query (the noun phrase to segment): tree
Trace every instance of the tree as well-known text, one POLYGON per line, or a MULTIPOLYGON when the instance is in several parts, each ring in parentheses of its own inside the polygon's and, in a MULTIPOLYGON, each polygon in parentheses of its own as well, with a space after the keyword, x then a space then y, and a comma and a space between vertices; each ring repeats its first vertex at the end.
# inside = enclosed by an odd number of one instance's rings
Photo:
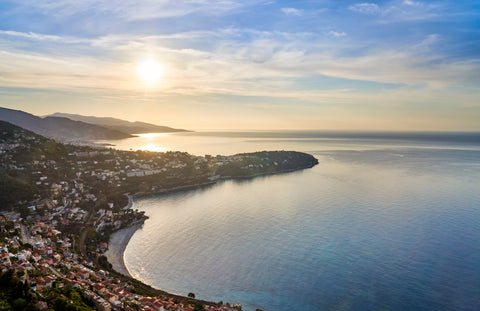
POLYGON ((18 298, 14 300, 12 304, 12 308, 15 310, 21 310, 27 305, 27 301, 25 299, 21 298, 18 298))
POLYGON ((195 294, 191 292, 189 294, 188 292, 188 297, 194 299, 195 298, 195 294))
POLYGON ((107 270, 111 270, 112 268, 112 264, 108 262, 108 260, 106 256, 102 255, 98 258, 98 264, 103 268, 107 270))

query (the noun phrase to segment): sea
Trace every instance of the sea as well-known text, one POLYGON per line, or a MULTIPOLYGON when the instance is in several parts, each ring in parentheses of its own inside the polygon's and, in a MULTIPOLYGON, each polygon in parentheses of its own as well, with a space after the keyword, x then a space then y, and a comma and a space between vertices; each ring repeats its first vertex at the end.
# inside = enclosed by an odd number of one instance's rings
POLYGON ((183 295, 190 293, 201 299, 242 304, 244 310, 284 311, 351 310, 480 310, 480 133, 399 133, 308 131, 263 131, 225 132, 207 131, 169 134, 147 134, 119 141, 108 141, 116 148, 128 150, 143 149, 157 151, 180 150, 196 155, 223 155, 266 150, 293 150, 313 154, 320 163, 311 169, 245 180, 226 180, 209 187, 163 195, 153 195, 134 199, 133 208, 145 211, 149 218, 130 240, 124 255, 126 266, 133 276, 157 288, 183 295))

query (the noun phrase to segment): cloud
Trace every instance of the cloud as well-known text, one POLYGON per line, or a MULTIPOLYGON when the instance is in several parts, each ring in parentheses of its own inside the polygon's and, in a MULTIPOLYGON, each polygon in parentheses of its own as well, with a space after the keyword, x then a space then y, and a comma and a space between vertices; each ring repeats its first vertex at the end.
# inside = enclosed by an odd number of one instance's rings
POLYGON ((434 20, 442 17, 448 15, 448 13, 444 11, 445 9, 442 5, 435 3, 431 3, 427 4, 420 2, 416 2, 409 0, 402 1, 395 1, 386 6, 382 10, 382 18, 381 22, 385 23, 396 22, 403 22, 434 20))
POLYGON ((40 34, 32 32, 24 32, 0 30, 0 36, 19 37, 17 38, 28 39, 38 41, 60 42, 63 43, 86 43, 89 41, 84 39, 79 38, 67 37, 63 37, 54 35, 50 35, 40 34))
POLYGON ((61 37, 52 35, 42 35, 31 32, 25 33, 26 32, 10 31, 0 30, 0 35, 4 35, 20 37, 32 39, 36 40, 40 40, 57 41, 61 40, 61 37))
POLYGON ((373 3, 358 3, 360 4, 351 5, 349 8, 350 10, 361 13, 366 14, 377 14, 381 12, 380 8, 377 4, 373 3))
POLYGON ((301 16, 303 15, 303 11, 298 9, 292 8, 281 8, 281 11, 285 14, 289 16, 301 16))
POLYGON ((380 18, 378 22, 385 23, 411 21, 420 21, 437 19, 448 15, 448 13, 443 5, 436 3, 431 3, 427 4, 410 0, 396 0, 380 6, 375 3, 360 3, 352 5, 348 8, 352 11, 368 15, 378 15, 380 18))
POLYGON ((409 0, 404 0, 403 3, 403 4, 411 6, 418 6, 422 5, 421 2, 416 2, 409 0))
MULTIPOLYGON (((151 55, 165 66, 166 78, 159 86, 163 94, 192 95, 199 96, 207 94, 228 94, 238 96, 273 96, 293 98, 297 96, 310 100, 324 96, 329 92, 312 89, 299 91, 291 82, 297 79, 318 75, 340 79, 367 81, 424 87, 446 87, 456 85, 474 85, 480 82, 480 63, 479 59, 452 60, 436 51, 437 44, 443 40, 439 34, 429 34, 414 42, 410 42, 408 47, 400 45, 387 48, 371 46, 367 48, 350 40, 333 40, 326 36, 341 37, 346 33, 332 30, 323 34, 267 31, 228 27, 209 31, 193 31, 160 35, 145 35, 123 34, 86 38, 55 36, 26 32, 0 31, 0 37, 11 37, 17 41, 0 40, 0 87, 24 87, 41 89, 94 92, 100 90, 125 94, 143 92, 141 82, 135 75, 135 65, 140 58, 151 55), (41 42, 47 42, 48 49, 40 49, 41 42), (356 54, 346 54, 344 50, 356 50, 356 54)), ((338 90, 340 98, 346 98, 346 90, 339 90, 332 83, 330 97, 338 90)))
POLYGON ((176 17, 188 15, 194 13, 199 13, 211 15, 218 15, 225 14, 248 7, 267 3, 267 1, 262 1, 248 0, 242 1, 220 0, 198 0, 186 1, 164 0, 144 0, 140 1, 132 0, 84 0, 80 1, 60 0, 26 0, 21 3, 25 9, 36 9, 47 15, 62 16, 69 16, 80 13, 85 13, 93 10, 98 12, 102 12, 118 16, 125 20, 129 21, 176 17))
MULTIPOLYGON (((107 100, 113 103, 124 102, 165 103, 164 107, 193 99, 210 104, 215 97, 229 98, 233 102, 240 102, 246 97, 271 100, 265 106, 275 110, 279 102, 297 102, 296 113, 304 108, 307 116, 320 107, 348 107, 354 105, 362 105, 370 107, 393 107, 407 105, 414 107, 418 103, 430 103, 455 106, 460 105, 478 107, 478 88, 468 86, 480 83, 480 61, 476 59, 461 61, 453 60, 435 51, 435 45, 443 38, 436 34, 430 34, 405 47, 376 48, 372 47, 366 49, 360 45, 342 40, 333 40, 323 35, 272 32, 233 28, 225 28, 212 31, 198 31, 164 35, 139 36, 131 35, 112 35, 89 39, 69 38, 71 42, 85 39, 88 43, 80 45, 62 40, 62 36, 49 37, 41 34, 0 32, 1 35, 25 39, 19 46, 0 45, 0 88, 25 88, 36 90, 41 94, 57 92, 94 100, 107 100), (135 68, 139 57, 144 56, 144 51, 148 51, 165 65, 165 78, 156 89, 147 91, 135 75, 135 68), (66 48, 61 48, 54 54, 37 50, 39 38, 58 44, 62 41, 66 48), (303 85, 306 79, 320 76, 329 86, 303 85), (199 38, 216 42, 207 48, 199 48, 192 44, 199 38), (357 81, 375 81, 380 85, 370 90, 356 85, 357 81), (94 47, 96 55, 85 55, 85 45, 94 47), (345 47, 362 52, 355 55, 344 55, 345 47), (472 92, 455 91, 456 84, 472 92), (350 81, 347 87, 336 84, 340 81, 350 81), (396 86, 382 88, 388 82, 396 86), (34 51, 25 48, 30 44, 34 51), (243 41, 247 34, 250 40, 243 41)), ((67 95, 61 101, 68 101, 67 95)))
POLYGON ((327 32, 327 35, 334 37, 343 37, 348 35, 344 32, 339 32, 331 30, 332 31, 327 32))

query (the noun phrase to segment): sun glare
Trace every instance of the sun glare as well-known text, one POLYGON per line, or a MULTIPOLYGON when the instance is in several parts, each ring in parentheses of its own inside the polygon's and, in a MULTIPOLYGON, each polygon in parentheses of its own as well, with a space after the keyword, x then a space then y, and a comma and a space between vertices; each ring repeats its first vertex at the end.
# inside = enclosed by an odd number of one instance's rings
POLYGON ((163 152, 168 151, 167 148, 155 145, 156 144, 148 144, 138 149, 139 150, 149 151, 156 152, 163 152))
POLYGON ((150 59, 142 61, 140 61, 137 66, 136 69, 137 75, 145 82, 150 84, 156 82, 163 75, 164 71, 164 70, 163 66, 154 60, 150 59))
POLYGON ((142 133, 138 134, 134 134, 136 135, 143 138, 148 138, 163 137, 167 135, 166 133, 142 133))

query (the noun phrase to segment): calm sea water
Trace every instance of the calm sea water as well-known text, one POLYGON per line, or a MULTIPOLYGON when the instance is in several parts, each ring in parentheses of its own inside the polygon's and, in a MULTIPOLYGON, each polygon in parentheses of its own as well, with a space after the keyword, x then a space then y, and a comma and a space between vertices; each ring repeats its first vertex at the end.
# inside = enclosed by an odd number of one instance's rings
POLYGON ((145 211, 149 218, 141 229, 135 233, 125 252, 126 264, 132 275, 156 287, 184 295, 192 291, 198 298, 242 303, 245 311, 260 308, 266 311, 308 310, 480 310, 480 135, 421 134, 411 135, 363 133, 268 132, 246 133, 193 133, 158 136, 153 135, 121 141, 117 146, 124 149, 150 147, 188 151, 194 154, 226 154, 262 150, 295 150, 308 152, 319 158, 319 165, 303 171, 242 181, 226 181, 207 188, 161 196, 153 196, 137 199, 133 207, 145 211))

